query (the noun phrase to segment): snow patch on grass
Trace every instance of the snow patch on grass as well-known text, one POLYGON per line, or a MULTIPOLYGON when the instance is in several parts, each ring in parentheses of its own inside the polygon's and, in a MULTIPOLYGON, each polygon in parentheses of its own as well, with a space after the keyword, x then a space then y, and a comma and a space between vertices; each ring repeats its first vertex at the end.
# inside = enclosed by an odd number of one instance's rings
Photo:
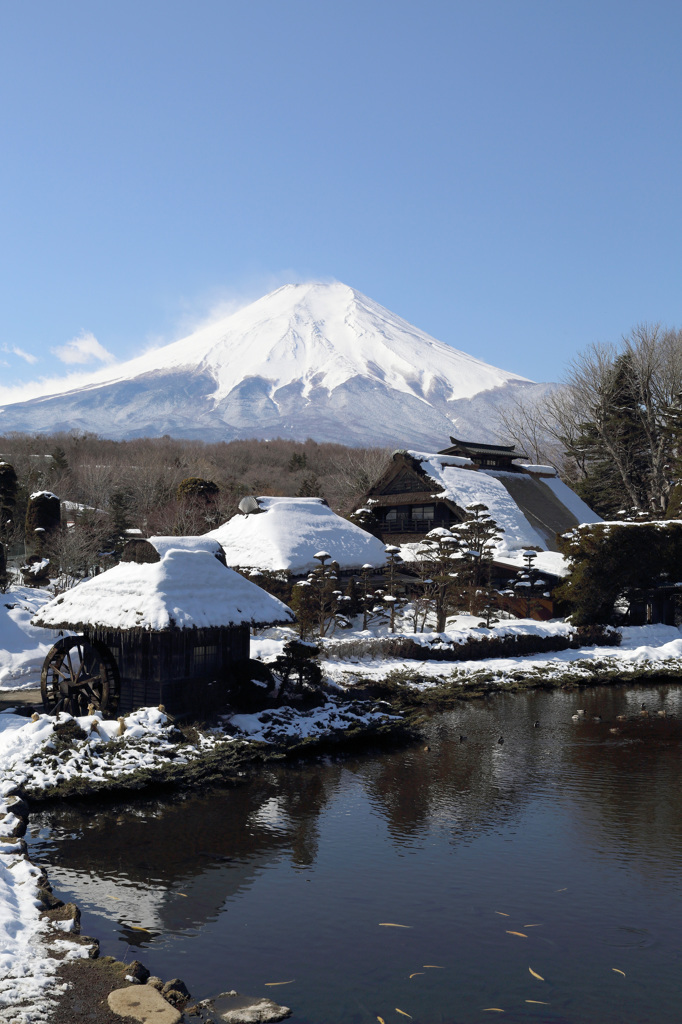
POLYGON ((54 595, 46 589, 12 585, 6 593, 0 595, 0 690, 36 688, 40 683, 40 675, 45 656, 54 642, 56 634, 53 630, 32 626, 30 620, 54 595))

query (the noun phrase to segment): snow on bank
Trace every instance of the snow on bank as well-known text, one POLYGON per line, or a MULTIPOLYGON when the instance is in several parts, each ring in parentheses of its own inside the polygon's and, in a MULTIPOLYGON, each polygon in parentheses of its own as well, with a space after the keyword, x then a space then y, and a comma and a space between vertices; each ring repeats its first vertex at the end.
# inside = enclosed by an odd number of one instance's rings
POLYGON ((255 741, 270 743, 302 740, 327 736, 337 732, 354 728, 370 728, 392 721, 399 722, 400 716, 391 713, 388 706, 380 704, 373 706, 350 703, 346 700, 331 698, 324 705, 305 711, 286 706, 257 713, 232 715, 229 719, 230 725, 243 735, 255 741))
POLYGON ((234 714, 224 716, 220 727, 198 735, 197 743, 188 743, 159 708, 142 708, 123 719, 121 734, 119 721, 105 721, 99 713, 75 718, 63 712, 54 718, 42 713, 30 719, 8 712, 0 714, 0 777, 7 786, 34 794, 73 780, 86 778, 95 782, 124 779, 141 769, 151 772, 172 765, 188 764, 205 752, 236 741, 249 742, 285 743, 331 733, 353 727, 374 727, 386 717, 386 709, 357 704, 350 706, 330 697, 324 704, 311 710, 302 710, 285 706, 250 715, 234 714), (79 727, 86 736, 71 739, 67 748, 58 752, 59 731, 70 723, 79 727))
POLYGON ((122 723, 123 732, 119 735, 119 721, 105 721, 100 713, 74 718, 63 711, 55 718, 45 714, 35 715, 30 719, 9 713, 0 714, 0 775, 7 784, 30 792, 44 790, 73 779, 86 777, 96 781, 129 775, 141 768, 151 769, 172 763, 182 764, 199 755, 200 749, 190 744, 179 745, 173 735, 174 729, 166 715, 156 708, 143 708, 127 716, 122 723), (56 742, 60 728, 72 722, 86 734, 84 738, 74 740, 68 749, 58 752, 56 742))
MULTIPOLYGON (((678 669, 682 675, 682 634, 677 627, 656 624, 642 627, 626 627, 621 630, 623 639, 620 647, 587 647, 556 652, 482 660, 453 662, 423 661, 385 657, 375 660, 368 656, 347 660, 333 659, 333 645, 329 646, 322 668, 327 681, 346 688, 361 680, 379 681, 397 673, 413 674, 417 681, 412 684, 422 689, 447 683, 464 686, 477 683, 482 675, 497 677, 500 682, 509 681, 519 674, 540 676, 547 681, 564 676, 569 672, 577 677, 594 678, 591 666, 607 671, 621 672, 623 677, 646 668, 653 674, 658 669, 678 669)), ((496 628, 498 635, 515 632, 532 632, 538 635, 560 634, 571 628, 564 623, 556 622, 539 623, 532 620, 514 620, 513 623, 500 623, 496 628)), ((445 640, 461 642, 461 630, 454 629, 442 635, 445 640)), ((466 635, 491 635, 494 630, 470 629, 466 635)))
MULTIPOLYGON (((43 873, 23 855, 24 843, 18 836, 26 826, 10 796, 15 788, 2 771, 0 786, 0 1024, 41 1024, 48 1021, 57 997, 67 986, 55 983, 54 975, 62 961, 89 956, 88 945, 75 945, 64 940, 65 922, 51 922, 40 917, 43 904, 39 897, 38 885, 43 873)), ((0 737, 20 733, 21 729, 8 713, 0 716, 0 737)))
MULTIPOLYGON (((40 870, 16 853, 16 844, 0 841, 0 1022, 8 1024, 27 1024, 46 1020, 54 997, 62 989, 54 983, 54 975, 60 963, 50 955, 48 944, 51 936, 56 939, 55 930, 47 921, 39 919, 41 905, 37 897, 37 882, 40 877, 40 870)), ((7 805, 0 799, 0 813, 7 812, 7 805)), ((81 956, 84 947, 74 947, 76 956, 81 956)))
POLYGON ((0 690, 36 688, 39 684, 42 666, 47 653, 54 642, 56 631, 31 625, 31 618, 54 596, 48 590, 14 585, 4 594, 0 594, 0 690))

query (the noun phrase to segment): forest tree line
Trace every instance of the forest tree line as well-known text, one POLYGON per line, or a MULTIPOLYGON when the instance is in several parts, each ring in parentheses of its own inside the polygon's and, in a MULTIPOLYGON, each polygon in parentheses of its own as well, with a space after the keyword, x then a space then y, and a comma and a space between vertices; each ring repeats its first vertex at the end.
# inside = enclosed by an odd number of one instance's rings
POLYGON ((61 501, 86 507, 66 515, 75 524, 58 543, 74 552, 60 552, 61 560, 77 559, 78 549, 95 552, 128 529, 140 529, 144 535, 174 535, 201 534, 223 523, 236 513, 240 499, 246 495, 323 496, 334 510, 344 515, 351 511, 385 467, 391 453, 380 448, 350 448, 340 444, 276 440, 270 441, 246 440, 212 443, 163 437, 121 441, 105 440, 93 434, 74 431, 49 435, 12 434, 0 437, 0 462, 12 469, 0 469, 0 539, 11 553, 23 550, 26 540, 26 516, 29 496, 36 491, 52 491, 61 501), (14 484, 7 483, 13 470, 14 484))

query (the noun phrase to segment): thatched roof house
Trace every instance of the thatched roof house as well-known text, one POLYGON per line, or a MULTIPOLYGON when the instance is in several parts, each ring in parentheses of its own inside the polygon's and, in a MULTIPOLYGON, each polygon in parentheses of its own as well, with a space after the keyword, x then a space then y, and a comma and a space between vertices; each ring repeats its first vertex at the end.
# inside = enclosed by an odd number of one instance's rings
POLYGON ((224 551, 228 565, 265 570, 285 570, 294 575, 304 575, 319 564, 313 556, 321 550, 327 551, 343 571, 359 570, 365 563, 380 568, 386 561, 384 544, 371 534, 333 512, 324 499, 315 497, 303 498, 266 496, 245 498, 240 505, 241 513, 204 536, 219 541, 224 551))
POLYGON ((504 531, 497 550, 497 556, 512 556, 528 548, 558 553, 557 535, 568 531, 580 523, 600 522, 600 518, 565 484, 558 478, 553 467, 513 463, 509 460, 517 455, 510 447, 457 443, 451 450, 468 451, 470 455, 396 451, 387 470, 365 497, 377 518, 385 541, 399 544, 418 540, 435 527, 448 527, 464 519, 466 507, 477 502, 486 505, 491 515, 504 531))
POLYGON ((230 680, 237 666, 249 660, 249 626, 292 622, 293 613, 287 606, 224 565, 210 549, 168 546, 156 561, 124 562, 60 595, 43 607, 33 620, 36 625, 79 632, 100 656, 114 665, 119 689, 119 711, 126 712, 138 706, 162 703, 173 714, 202 710, 223 702, 229 694, 230 680))

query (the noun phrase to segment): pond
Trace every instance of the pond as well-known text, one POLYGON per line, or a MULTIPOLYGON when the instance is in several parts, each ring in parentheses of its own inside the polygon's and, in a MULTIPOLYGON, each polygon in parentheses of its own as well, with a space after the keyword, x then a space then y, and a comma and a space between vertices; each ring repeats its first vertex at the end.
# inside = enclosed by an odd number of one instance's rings
POLYGON ((159 801, 50 809, 31 817, 31 855, 47 867, 56 894, 81 906, 83 933, 100 937, 102 953, 140 961, 161 978, 182 977, 197 1000, 231 988, 250 995, 266 995, 293 1008, 295 1024, 392 1022, 412 1020, 431 1024, 490 1020, 503 1010, 507 1021, 677 1023, 682 995, 680 905, 682 890, 682 689, 672 686, 637 688, 619 686, 578 692, 536 691, 466 704, 430 719, 423 742, 405 749, 263 769, 234 788, 159 801))

